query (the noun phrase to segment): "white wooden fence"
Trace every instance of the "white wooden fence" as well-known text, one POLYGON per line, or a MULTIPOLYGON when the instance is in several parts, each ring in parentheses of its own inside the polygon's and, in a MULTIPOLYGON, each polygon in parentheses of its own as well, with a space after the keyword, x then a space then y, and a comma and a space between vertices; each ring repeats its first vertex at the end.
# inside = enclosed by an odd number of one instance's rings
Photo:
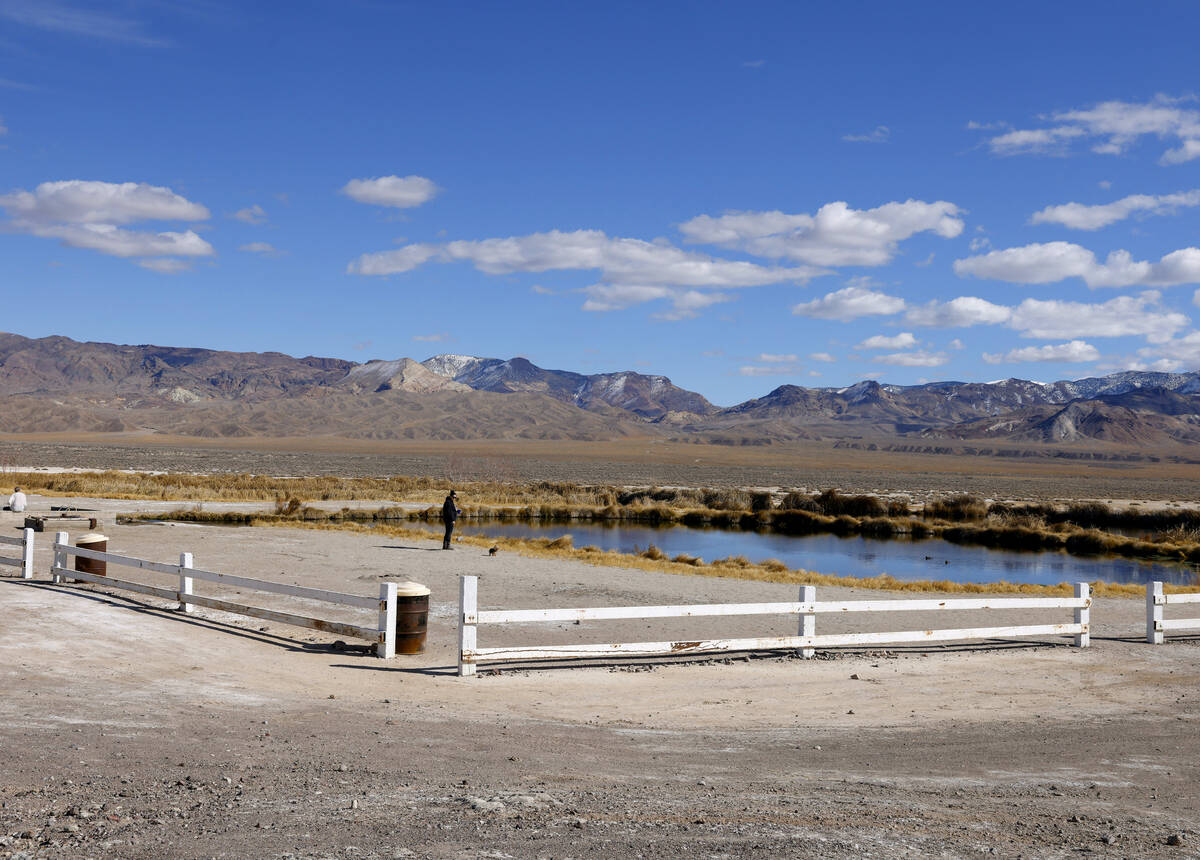
POLYGON ((1157 581, 1148 584, 1146 591, 1146 620, 1147 642, 1151 644, 1163 644, 1165 632, 1171 630, 1193 630, 1200 629, 1200 617, 1164 619, 1164 607, 1168 605, 1191 604, 1200 604, 1200 593, 1163 594, 1163 582, 1157 581))
POLYGON ((634 657, 732 651, 799 649, 803 657, 812 657, 816 647, 858 646, 956 640, 973 640, 1027 636, 1072 635, 1078 648, 1090 645, 1091 586, 1086 582, 1075 583, 1073 598, 1005 598, 877 600, 819 603, 814 586, 802 586, 797 602, 767 603, 479 611, 478 606, 478 582, 476 576, 461 576, 460 581, 459 648, 459 675, 473 675, 481 661, 541 660, 559 658, 634 657), (480 648, 477 643, 477 625, 491 624, 717 616, 762 615, 799 615, 798 635, 780 637, 596 644, 523 646, 480 648), (832 613, 979 610, 1029 610, 1034 609, 1074 609, 1073 623, 888 632, 816 634, 816 615, 832 613))
POLYGON ((21 556, 17 558, 0 556, 0 566, 9 566, 21 568, 23 579, 33 579, 34 530, 30 528, 24 528, 22 538, 0 536, 0 546, 8 545, 21 547, 21 556))
POLYGON ((181 553, 178 564, 162 563, 72 546, 67 532, 57 532, 53 546, 54 557, 51 571, 54 583, 77 580, 130 591, 179 602, 184 612, 191 612, 193 605, 375 642, 376 656, 392 659, 395 655, 395 634, 397 603, 397 582, 381 583, 378 597, 345 594, 296 585, 284 584, 193 568, 192 553, 181 553), (378 623, 373 627, 361 626, 281 612, 194 594, 194 580, 207 581, 240 588, 377 611, 378 623), (164 588, 71 569, 68 565, 70 555, 176 577, 176 588, 164 588))

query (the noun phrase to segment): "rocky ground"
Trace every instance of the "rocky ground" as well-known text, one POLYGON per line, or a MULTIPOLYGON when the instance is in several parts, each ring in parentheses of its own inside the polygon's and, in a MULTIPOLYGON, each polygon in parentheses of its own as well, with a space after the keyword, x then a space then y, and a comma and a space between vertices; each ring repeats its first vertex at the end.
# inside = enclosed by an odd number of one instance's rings
MULTIPOLYGON (((114 525, 105 522, 111 550, 166 562, 189 550, 202 568, 368 594, 384 579, 416 579, 434 590, 427 652, 386 662, 309 631, 205 611, 186 617, 155 598, 48 581, 48 540, 37 549, 38 578, 31 583, 0 576, 0 857, 524 858, 529 857, 1175 857, 1200 856, 1200 671, 1196 638, 1178 637, 1160 648, 1142 643, 1144 608, 1137 600, 1096 601, 1091 649, 1069 648, 1063 640, 819 653, 816 661, 769 653, 676 663, 506 667, 471 678, 456 678, 454 615, 458 574, 478 574, 483 607, 788 600, 793 587, 603 568, 461 547, 445 554, 432 542, 299 530, 114 525)), ((648 621, 516 630, 522 641, 616 641, 679 633, 648 621)), ((750 632, 752 622, 690 619, 692 635, 750 632)), ((921 613, 904 619, 902 630, 946 625, 945 619, 921 613)), ((821 588, 821 598, 898 597, 859 590, 821 588)), ((887 629, 895 620, 865 615, 854 620, 860 629, 887 629)), ((481 645, 505 641, 499 630, 481 628, 481 645)))

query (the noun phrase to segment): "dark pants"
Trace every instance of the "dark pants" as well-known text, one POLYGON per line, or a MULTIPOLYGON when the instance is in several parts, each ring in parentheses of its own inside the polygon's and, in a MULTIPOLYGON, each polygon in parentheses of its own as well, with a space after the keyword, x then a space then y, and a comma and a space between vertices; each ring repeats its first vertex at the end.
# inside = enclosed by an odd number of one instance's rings
POLYGON ((451 537, 454 527, 454 521, 447 521, 445 524, 445 533, 443 543, 443 549, 450 549, 451 537))

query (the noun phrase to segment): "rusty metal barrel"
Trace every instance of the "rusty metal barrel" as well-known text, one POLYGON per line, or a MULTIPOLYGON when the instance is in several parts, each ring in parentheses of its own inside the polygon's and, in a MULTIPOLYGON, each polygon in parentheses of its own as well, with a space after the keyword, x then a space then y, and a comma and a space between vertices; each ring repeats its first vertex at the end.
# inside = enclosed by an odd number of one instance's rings
MULTIPOLYGON (((78 538, 75 543, 75 547, 102 552, 107 552, 108 536, 96 533, 86 533, 78 538)), ((75 556, 75 570, 100 576, 106 576, 106 561, 75 556)))
POLYGON ((395 636, 397 654, 417 654, 423 652, 425 647, 427 631, 430 589, 422 584, 409 581, 397 584, 397 604, 395 636))

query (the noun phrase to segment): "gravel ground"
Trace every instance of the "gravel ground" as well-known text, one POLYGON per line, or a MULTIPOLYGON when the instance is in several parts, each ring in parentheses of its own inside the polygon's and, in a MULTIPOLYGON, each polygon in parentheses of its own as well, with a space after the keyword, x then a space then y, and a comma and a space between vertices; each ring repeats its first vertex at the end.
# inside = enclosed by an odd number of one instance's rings
MULTIPOLYGON (((462 573, 478 574, 483 607, 756 601, 794 597, 787 586, 603 568, 466 547, 442 553, 435 542, 306 530, 113 525, 103 522, 110 550, 168 562, 190 550, 200 568, 368 594, 384 579, 417 579, 433 589, 428 649, 420 655, 383 662, 354 647, 336 650, 329 636, 204 610, 187 617, 151 597, 48 582, 48 540, 41 541, 33 583, 0 576, 0 857, 546 858, 635 857, 1171 857, 1200 856, 1199 638, 1179 637, 1158 648, 1141 643, 1144 606, 1137 600, 1096 601, 1091 649, 1067 648, 1065 639, 818 653, 816 661, 765 653, 694 661, 505 668, 469 679, 454 676, 456 579, 462 573)), ((775 630, 786 620, 699 619, 675 627, 656 621, 526 626, 507 634, 523 641, 606 641, 775 630)), ((861 590, 819 588, 821 599, 898 597, 861 590)), ((915 612, 902 629, 946 626, 946 619, 915 612)), ((859 629, 888 629, 889 617, 861 615, 853 620, 859 629)), ((507 641, 499 630, 482 628, 481 645, 507 641)), ((819 631, 850 622, 821 616, 819 631)), ((108 503, 102 516, 140 503, 108 503)), ((1035 611, 1011 623, 1041 623, 1035 611)))

